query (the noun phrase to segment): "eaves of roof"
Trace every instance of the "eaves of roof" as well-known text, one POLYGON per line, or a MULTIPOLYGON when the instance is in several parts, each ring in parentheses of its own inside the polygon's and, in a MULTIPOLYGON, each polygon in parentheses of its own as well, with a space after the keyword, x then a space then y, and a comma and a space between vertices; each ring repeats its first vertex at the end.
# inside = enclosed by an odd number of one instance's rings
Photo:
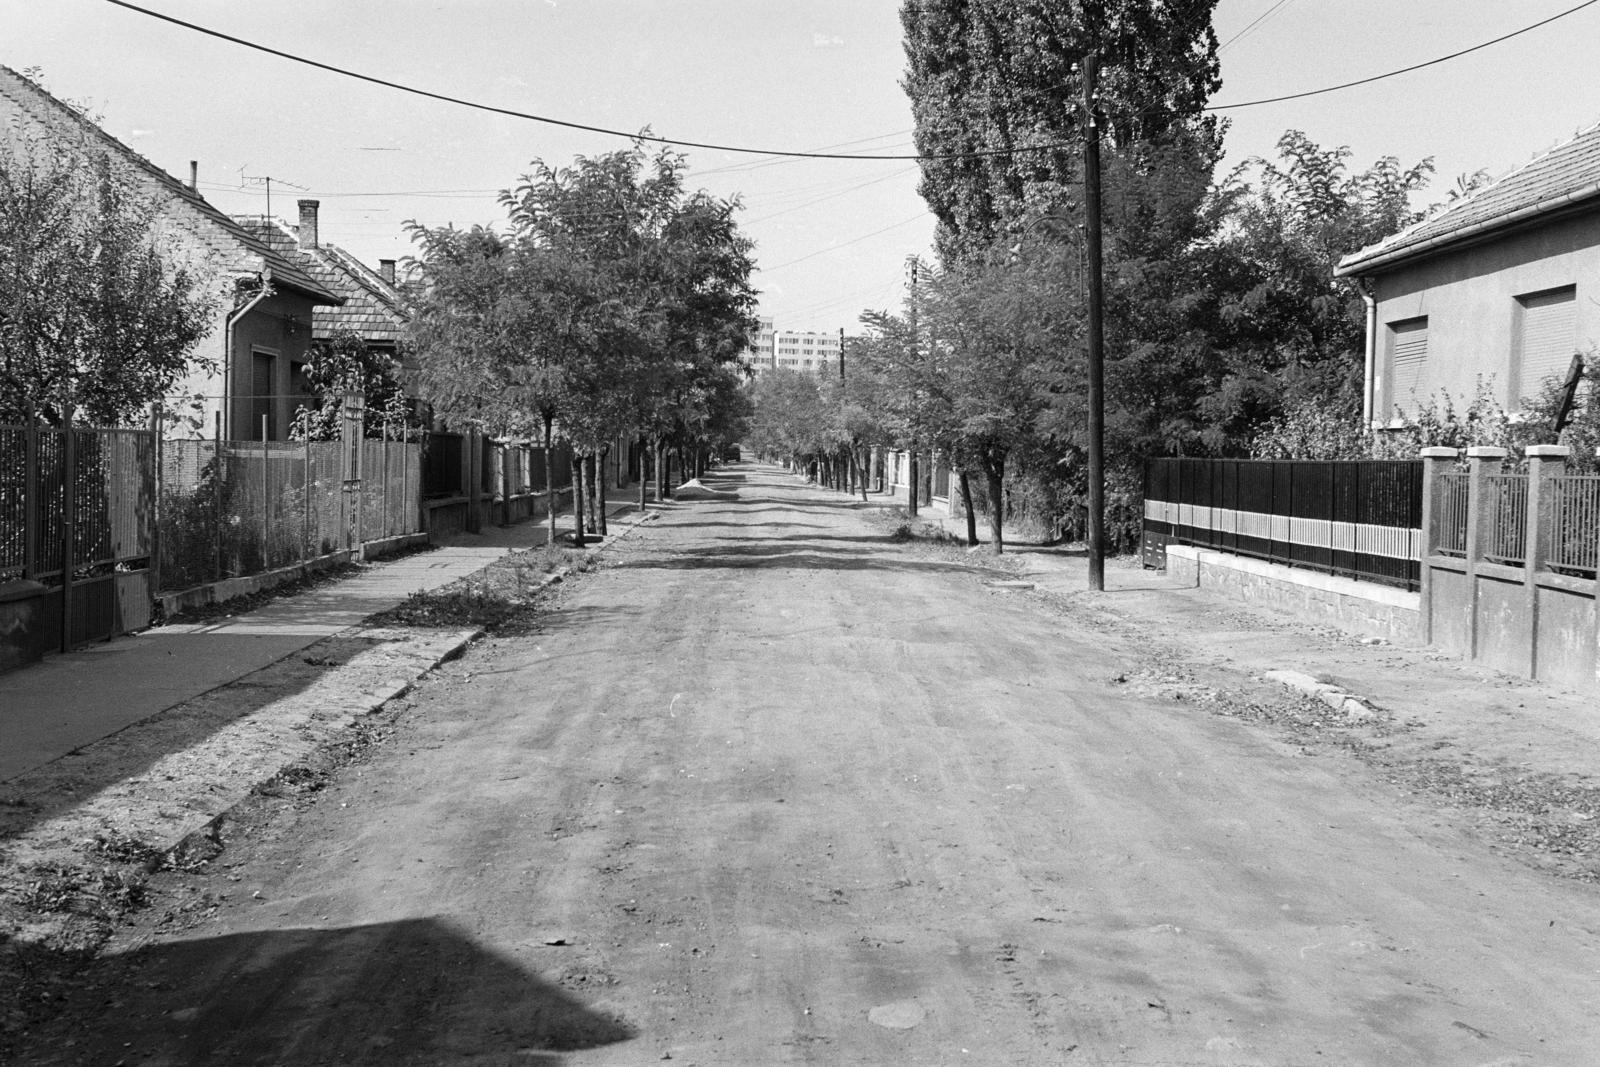
POLYGON ((1533 204, 1450 231, 1389 248, 1380 243, 1347 256, 1335 267, 1334 277, 1346 277, 1370 274, 1442 252, 1478 244, 1497 236, 1578 212, 1587 208, 1600 207, 1600 180, 1589 185, 1546 201, 1533 204))
POLYGON ((1344 257, 1334 269, 1335 277, 1371 274, 1395 268, 1415 260, 1487 241, 1500 235, 1600 207, 1600 125, 1582 131, 1568 141, 1535 158, 1500 179, 1449 206, 1445 210, 1371 246, 1344 257))
POLYGON ((116 139, 89 119, 15 71, 0 65, 0 96, 43 128, 58 136, 71 131, 95 143, 137 171, 161 194, 180 205, 209 229, 201 238, 232 270, 251 273, 269 272, 274 284, 300 291, 316 299, 343 300, 336 294, 327 291, 289 261, 272 250, 194 190, 116 139))

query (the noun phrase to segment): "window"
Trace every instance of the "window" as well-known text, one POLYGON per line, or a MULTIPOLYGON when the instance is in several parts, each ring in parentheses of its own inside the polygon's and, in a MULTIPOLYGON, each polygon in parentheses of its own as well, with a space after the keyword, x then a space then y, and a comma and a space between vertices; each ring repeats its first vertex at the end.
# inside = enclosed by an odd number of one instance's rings
POLYGON ((1389 406, 1392 414, 1399 415, 1398 407, 1413 412, 1427 397, 1428 318, 1420 318, 1388 324, 1391 369, 1389 406))
POLYGON ((1516 333, 1517 354, 1511 405, 1516 408, 1522 398, 1536 395, 1551 376, 1564 380, 1576 346, 1575 287, 1569 286, 1518 297, 1516 312, 1519 321, 1516 333))

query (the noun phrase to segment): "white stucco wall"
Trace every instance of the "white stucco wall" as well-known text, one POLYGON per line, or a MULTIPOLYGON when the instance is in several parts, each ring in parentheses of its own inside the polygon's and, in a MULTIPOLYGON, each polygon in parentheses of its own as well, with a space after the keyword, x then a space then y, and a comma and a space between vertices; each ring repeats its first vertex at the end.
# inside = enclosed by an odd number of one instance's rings
POLYGON ((1396 401, 1413 410, 1395 392, 1389 326, 1426 315, 1428 321, 1428 366, 1419 392, 1431 397, 1445 391, 1459 403, 1472 398, 1480 378, 1508 412, 1520 409, 1522 398, 1539 392, 1540 382, 1524 380, 1518 364, 1519 297, 1567 286, 1576 286, 1574 350, 1587 353, 1600 342, 1600 214, 1561 220, 1376 275, 1377 331, 1373 389, 1374 420, 1382 426, 1394 418, 1396 401))

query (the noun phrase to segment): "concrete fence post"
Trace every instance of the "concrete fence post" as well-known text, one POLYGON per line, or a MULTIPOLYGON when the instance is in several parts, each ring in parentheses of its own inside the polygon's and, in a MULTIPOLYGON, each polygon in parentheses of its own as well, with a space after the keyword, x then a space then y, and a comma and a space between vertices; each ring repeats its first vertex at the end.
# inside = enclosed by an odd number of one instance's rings
POLYGON ((1479 572, 1484 554, 1491 541, 1495 516, 1489 493, 1489 477, 1499 472, 1507 453, 1506 449, 1492 446, 1474 446, 1467 449, 1469 467, 1468 508, 1465 553, 1466 576, 1469 606, 1468 619, 1468 658, 1477 659, 1480 653, 1479 572))
POLYGON ((348 508, 346 516, 347 525, 343 533, 347 548, 356 560, 364 560, 364 532, 363 528, 364 494, 364 394, 360 391, 349 391, 344 394, 341 417, 341 466, 343 496, 348 508))
POLYGON ((1560 445, 1535 445, 1526 447, 1528 474, 1525 522, 1524 572, 1524 610, 1527 639, 1525 664, 1528 678, 1538 678, 1539 600, 1537 578, 1550 554, 1550 533, 1552 529, 1556 487, 1553 481, 1563 475, 1571 448, 1560 445))
POLYGON ((1433 584, 1429 558, 1436 553, 1440 542, 1439 527, 1441 515, 1439 496, 1441 483, 1440 475, 1448 471, 1459 459, 1459 449, 1443 447, 1428 447, 1421 450, 1423 466, 1422 509, 1420 536, 1418 547, 1419 567, 1419 598, 1421 637, 1424 644, 1433 644, 1433 584))

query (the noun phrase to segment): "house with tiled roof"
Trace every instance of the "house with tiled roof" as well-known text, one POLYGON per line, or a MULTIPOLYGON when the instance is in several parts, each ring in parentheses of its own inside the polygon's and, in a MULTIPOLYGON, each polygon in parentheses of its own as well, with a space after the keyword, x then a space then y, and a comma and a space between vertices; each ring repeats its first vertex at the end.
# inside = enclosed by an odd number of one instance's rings
POLYGON ((1600 340, 1600 126, 1593 127, 1401 232, 1342 259, 1334 274, 1358 281, 1367 299, 1366 410, 1372 427, 1394 426, 1424 403, 1447 395, 1458 403, 1473 396, 1481 384, 1510 412, 1516 412, 1553 379, 1565 379, 1576 355, 1593 362, 1600 340))
POLYGON ((194 165, 186 185, 116 139, 76 109, 52 96, 30 79, 0 65, 0 148, 14 153, 52 153, 87 162, 102 158, 134 183, 151 206, 155 236, 167 260, 207 280, 216 298, 212 329, 192 354, 192 373, 173 388, 173 400, 194 399, 183 407, 191 425, 210 433, 219 426, 226 439, 251 439, 265 431, 271 439, 281 439, 287 432, 288 402, 296 366, 304 363, 311 340, 315 307, 339 307, 346 300, 293 260, 277 252, 199 195, 194 165))
POLYGON ((252 217, 236 219, 240 224, 279 255, 294 262, 326 288, 345 297, 343 304, 316 307, 311 331, 315 340, 327 340, 343 330, 359 334, 370 346, 397 356, 409 317, 404 297, 395 282, 392 260, 381 261, 379 270, 375 271, 344 250, 319 238, 319 200, 298 200, 299 224, 292 224, 278 218, 252 217))

